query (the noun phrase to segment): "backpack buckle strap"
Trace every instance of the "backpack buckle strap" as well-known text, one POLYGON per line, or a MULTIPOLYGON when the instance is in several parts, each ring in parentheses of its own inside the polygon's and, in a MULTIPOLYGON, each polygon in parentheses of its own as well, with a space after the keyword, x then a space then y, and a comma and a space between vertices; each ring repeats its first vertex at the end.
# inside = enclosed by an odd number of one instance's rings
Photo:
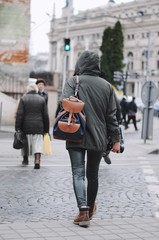
POLYGON ((79 90, 79 77, 80 76, 76 75, 76 82, 75 93, 74 97, 75 96, 76 98, 79 90))

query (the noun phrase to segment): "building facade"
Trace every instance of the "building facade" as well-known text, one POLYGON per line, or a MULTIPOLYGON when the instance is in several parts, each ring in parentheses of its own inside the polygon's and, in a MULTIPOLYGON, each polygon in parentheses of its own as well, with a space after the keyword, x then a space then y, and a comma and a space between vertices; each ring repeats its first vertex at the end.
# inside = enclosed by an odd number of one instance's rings
POLYGON ((29 77, 29 51, 30 29, 30 0, 0 0, 0 60, 0 91, 10 96, 17 98, 22 94, 23 94, 29 77))
POLYGON ((68 7, 67 4, 63 9, 63 13, 61 18, 57 19, 54 16, 51 22, 51 30, 49 34, 50 49, 49 64, 50 71, 54 72, 58 78, 60 88, 62 85, 64 69, 64 60, 66 56, 66 65, 67 79, 73 74, 76 62, 81 53, 85 50, 94 50, 98 52, 99 56, 101 56, 100 47, 102 43, 102 38, 104 30, 108 27, 113 27, 118 19, 121 22, 124 36, 124 57, 125 67, 122 71, 133 73, 138 73, 140 77, 138 78, 132 77, 128 77, 126 86, 127 90, 127 95, 139 97, 141 96, 142 83, 149 79, 155 82, 155 83, 159 89, 159 0, 137 0, 123 4, 117 4, 111 0, 107 5, 86 11, 82 11, 75 15, 73 13, 73 6, 68 7), (70 51, 68 52, 64 51, 64 38, 70 37, 70 51))

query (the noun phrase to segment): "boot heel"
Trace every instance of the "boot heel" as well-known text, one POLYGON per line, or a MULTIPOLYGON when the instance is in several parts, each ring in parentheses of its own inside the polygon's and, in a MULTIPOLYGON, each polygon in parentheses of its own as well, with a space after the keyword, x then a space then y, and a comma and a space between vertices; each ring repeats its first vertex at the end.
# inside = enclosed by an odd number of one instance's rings
POLYGON ((34 167, 34 169, 40 169, 40 164, 38 163, 36 163, 34 167))
POLYGON ((78 223, 80 224, 78 225, 88 227, 90 225, 90 221, 83 221, 78 223))

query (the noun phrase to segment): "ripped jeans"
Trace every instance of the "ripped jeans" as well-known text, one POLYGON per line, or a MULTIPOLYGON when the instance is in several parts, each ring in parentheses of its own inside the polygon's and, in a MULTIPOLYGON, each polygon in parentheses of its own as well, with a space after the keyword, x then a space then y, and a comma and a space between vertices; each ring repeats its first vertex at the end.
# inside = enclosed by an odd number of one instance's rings
POLYGON ((87 187, 87 195, 86 197, 85 178, 85 154, 86 150, 84 149, 75 148, 72 148, 68 149, 70 157, 72 170, 73 184, 74 192, 76 197, 78 208, 80 208, 83 206, 88 206, 92 209, 93 209, 97 194, 98 190, 98 176, 99 166, 102 156, 102 152, 93 151, 91 150, 87 150, 87 163, 86 167, 87 187))

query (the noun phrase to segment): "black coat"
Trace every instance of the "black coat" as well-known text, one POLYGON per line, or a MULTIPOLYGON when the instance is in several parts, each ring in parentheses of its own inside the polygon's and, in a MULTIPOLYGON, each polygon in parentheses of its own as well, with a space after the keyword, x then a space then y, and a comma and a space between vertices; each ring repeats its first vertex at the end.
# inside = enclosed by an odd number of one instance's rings
POLYGON ((48 133, 49 131, 49 119, 47 106, 45 102, 44 98, 43 98, 33 91, 31 91, 21 98, 17 112, 15 127, 16 130, 21 130, 26 134, 41 134, 48 133))
POLYGON ((38 94, 45 99, 46 105, 48 102, 48 94, 45 90, 43 91, 38 91, 38 94))
POLYGON ((127 111, 128 115, 135 115, 137 111, 137 107, 136 103, 132 100, 132 101, 128 103, 127 107, 127 111))
POLYGON ((123 116, 126 115, 127 111, 127 107, 128 103, 127 103, 126 99, 122 99, 120 103, 121 108, 121 112, 123 116))

